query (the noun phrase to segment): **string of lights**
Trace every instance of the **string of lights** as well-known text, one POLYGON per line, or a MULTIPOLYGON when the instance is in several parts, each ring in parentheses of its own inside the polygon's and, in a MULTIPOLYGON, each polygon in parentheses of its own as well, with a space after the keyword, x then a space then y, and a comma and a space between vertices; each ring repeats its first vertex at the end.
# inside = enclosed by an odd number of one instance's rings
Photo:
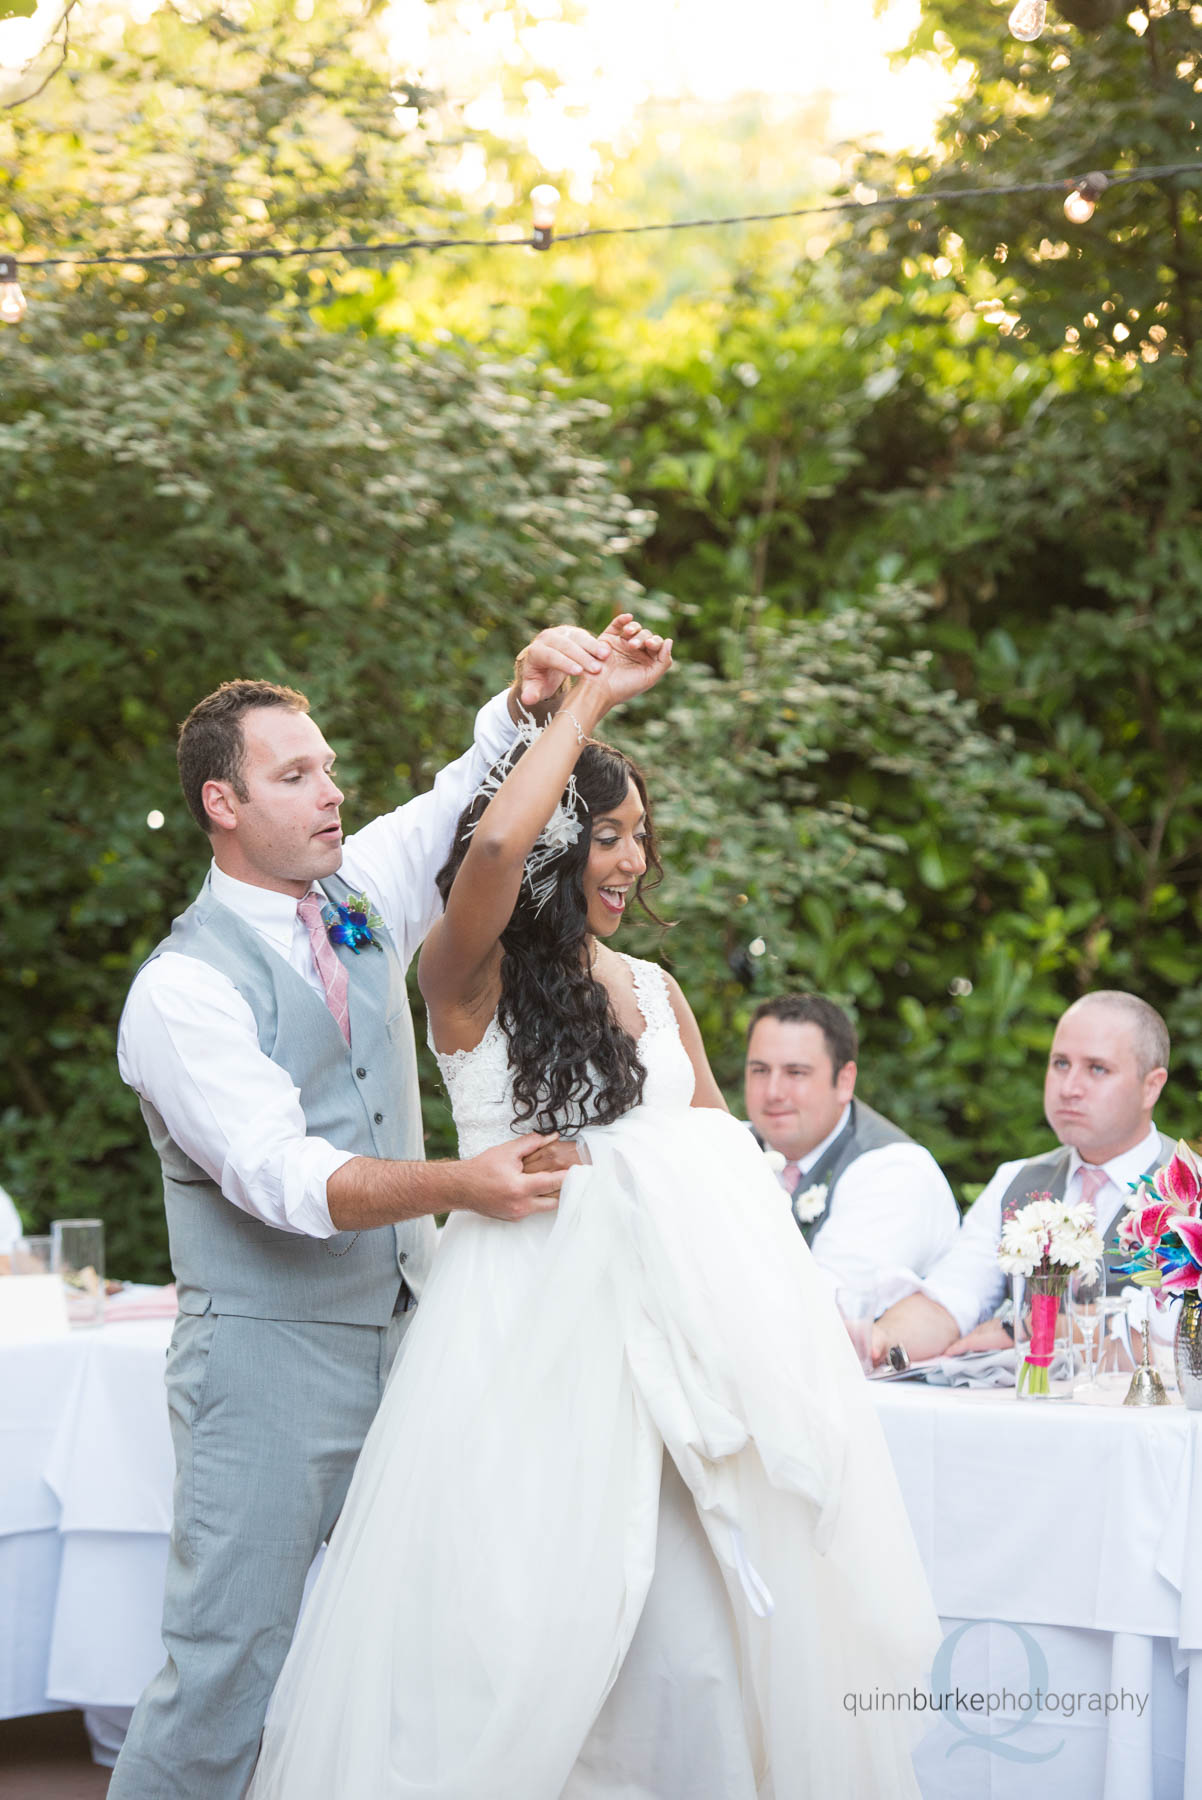
POLYGON ((117 252, 98 256, 17 257, 0 253, 0 323, 19 323, 27 308, 20 280, 22 272, 107 267, 144 268, 156 266, 298 260, 344 259, 353 266, 368 258, 385 262, 410 253, 449 250, 539 250, 588 240, 653 233, 715 229, 836 214, 950 205, 1040 194, 1066 194, 1063 211, 1071 224, 1087 224, 1101 195, 1111 188, 1202 175, 1202 158, 1191 162, 1111 171, 1091 171, 1081 176, 1002 185, 879 194, 871 190, 802 207, 719 216, 588 227, 557 234, 554 227, 560 195, 550 184, 540 184, 531 193, 533 227, 530 236, 510 237, 411 236, 403 239, 301 246, 289 245, 240 249, 224 246, 196 251, 117 252))

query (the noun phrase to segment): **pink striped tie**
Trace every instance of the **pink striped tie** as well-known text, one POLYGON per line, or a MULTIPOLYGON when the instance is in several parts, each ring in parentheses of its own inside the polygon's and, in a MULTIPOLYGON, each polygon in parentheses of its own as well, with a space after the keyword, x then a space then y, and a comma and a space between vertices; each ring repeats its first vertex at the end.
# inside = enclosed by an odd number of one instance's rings
POLYGON ((327 904, 324 894, 312 890, 298 902, 298 915, 308 931, 315 962, 322 984, 328 1008, 349 1047, 350 1041, 348 986, 347 973, 329 940, 321 909, 327 904))
POLYGON ((1101 1189, 1107 1185, 1109 1178, 1104 1168, 1082 1164, 1081 1172, 1080 1202, 1089 1205, 1096 1218, 1096 1199, 1101 1189))
POLYGON ((785 1192, 791 1197, 800 1177, 800 1169, 797 1162, 787 1162, 779 1172, 778 1179, 785 1192))

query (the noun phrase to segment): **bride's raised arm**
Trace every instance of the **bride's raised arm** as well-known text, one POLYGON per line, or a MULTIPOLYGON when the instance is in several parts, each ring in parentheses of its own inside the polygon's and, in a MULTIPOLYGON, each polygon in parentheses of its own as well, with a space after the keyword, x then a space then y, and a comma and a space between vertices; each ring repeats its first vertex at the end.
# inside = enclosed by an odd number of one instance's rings
POLYGON ((491 1010, 490 999, 500 961, 500 938, 516 906, 527 859, 562 796, 583 745, 612 707, 650 688, 671 665, 672 642, 644 633, 634 640, 610 639, 615 651, 599 674, 578 679, 550 722, 511 769, 479 818, 447 899, 444 915, 433 925, 424 943, 418 967, 419 986, 432 1012, 491 1010))

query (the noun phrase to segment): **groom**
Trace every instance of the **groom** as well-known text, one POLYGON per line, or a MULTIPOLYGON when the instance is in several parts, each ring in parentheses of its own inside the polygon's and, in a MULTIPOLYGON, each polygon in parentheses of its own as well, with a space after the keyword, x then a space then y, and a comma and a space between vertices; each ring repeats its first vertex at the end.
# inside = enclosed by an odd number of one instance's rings
POLYGON ((462 1162, 425 1163, 405 968, 439 909, 433 879, 447 856, 458 817, 489 767, 510 747, 518 705, 554 708, 564 677, 598 671, 621 634, 632 648, 660 643, 623 616, 601 640, 569 627, 542 632, 519 657, 515 688, 478 714, 473 749, 438 775, 434 788, 343 841, 333 755, 298 692, 258 681, 229 682, 197 704, 179 731, 178 768, 190 811, 211 842, 213 862, 201 892, 136 975, 120 1025, 118 1053, 122 1077, 135 1090, 160 1161, 180 1313, 167 1360, 167 1391, 176 1462, 175 1509, 164 1604, 165 1665, 140 1700, 109 1789, 110 1800, 239 1800, 252 1772, 267 1702, 293 1633, 308 1567, 336 1520, 391 1363, 431 1265, 435 1214, 461 1207, 506 1221, 554 1208, 564 1172, 529 1173, 522 1159, 552 1141, 532 1134, 462 1162))

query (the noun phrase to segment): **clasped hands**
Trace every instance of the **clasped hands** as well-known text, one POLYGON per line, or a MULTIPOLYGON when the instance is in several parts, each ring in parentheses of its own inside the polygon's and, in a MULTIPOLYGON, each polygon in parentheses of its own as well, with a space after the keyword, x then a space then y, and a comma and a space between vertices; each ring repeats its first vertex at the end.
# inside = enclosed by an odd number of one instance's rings
POLYGON ((609 704, 616 704, 649 689, 671 665, 672 641, 641 626, 632 614, 622 612, 613 619, 599 638, 576 626, 555 626, 540 632, 519 655, 515 667, 514 694, 522 707, 536 714, 558 695, 564 683, 573 679, 605 675, 609 704))

